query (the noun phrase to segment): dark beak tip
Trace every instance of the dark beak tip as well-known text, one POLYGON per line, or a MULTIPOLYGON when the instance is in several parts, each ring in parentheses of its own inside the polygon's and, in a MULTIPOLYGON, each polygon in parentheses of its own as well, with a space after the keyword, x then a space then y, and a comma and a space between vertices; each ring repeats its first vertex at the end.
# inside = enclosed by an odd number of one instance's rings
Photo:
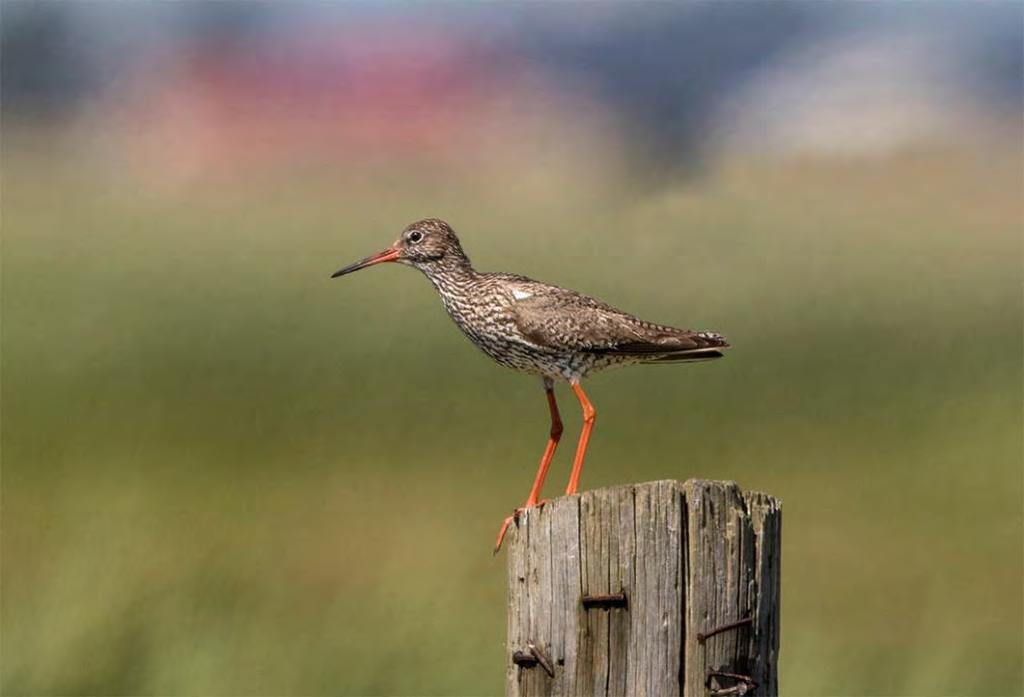
POLYGON ((395 261, 398 257, 398 251, 392 247, 383 252, 373 255, 355 263, 338 270, 331 275, 331 279, 383 262, 395 261))

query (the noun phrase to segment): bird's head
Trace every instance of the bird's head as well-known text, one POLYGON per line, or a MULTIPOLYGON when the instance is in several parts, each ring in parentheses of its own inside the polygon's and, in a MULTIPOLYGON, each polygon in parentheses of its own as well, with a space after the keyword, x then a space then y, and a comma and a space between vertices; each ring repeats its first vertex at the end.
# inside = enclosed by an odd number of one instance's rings
POLYGON ((429 274, 434 269, 453 264, 469 263, 450 224, 440 219, 424 219, 408 225, 394 243, 383 251, 336 271, 331 278, 335 278, 382 262, 397 262, 415 267, 429 274))

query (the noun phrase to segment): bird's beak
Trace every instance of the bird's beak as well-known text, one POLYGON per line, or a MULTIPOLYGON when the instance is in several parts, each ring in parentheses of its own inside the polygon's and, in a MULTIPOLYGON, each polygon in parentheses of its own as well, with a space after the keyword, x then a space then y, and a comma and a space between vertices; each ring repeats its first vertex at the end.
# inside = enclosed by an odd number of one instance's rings
POLYGON ((379 263, 396 261, 399 256, 399 250, 393 247, 385 250, 379 253, 368 257, 360 261, 340 269, 331 275, 332 279, 379 263))

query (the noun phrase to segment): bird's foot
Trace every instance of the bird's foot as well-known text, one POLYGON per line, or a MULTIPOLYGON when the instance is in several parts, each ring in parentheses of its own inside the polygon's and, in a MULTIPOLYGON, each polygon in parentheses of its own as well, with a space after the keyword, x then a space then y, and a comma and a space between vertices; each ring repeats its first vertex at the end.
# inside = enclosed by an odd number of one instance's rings
POLYGON ((547 498, 534 503, 525 505, 514 510, 512 515, 506 518, 502 524, 498 534, 496 544, 493 551, 495 555, 499 552, 505 536, 510 525, 514 522, 518 526, 519 519, 524 512, 530 508, 541 508, 550 501, 547 498))

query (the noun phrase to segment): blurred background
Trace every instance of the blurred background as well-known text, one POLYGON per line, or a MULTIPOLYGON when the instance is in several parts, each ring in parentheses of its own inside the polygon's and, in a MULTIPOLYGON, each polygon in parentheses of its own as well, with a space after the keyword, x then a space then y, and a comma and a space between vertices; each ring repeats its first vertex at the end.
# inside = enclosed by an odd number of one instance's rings
MULTIPOLYGON (((587 390, 601 415, 583 477, 586 488, 665 478, 729 478, 784 500, 781 690, 790 695, 1008 695, 1022 692, 1022 574, 1022 6, 1019 2, 586 4, 121 2, 2 2, 2 692, 13 695, 499 694, 503 688, 505 559, 489 554, 500 520, 525 498, 547 433, 547 409, 537 380, 494 366, 451 325, 430 286, 412 270, 388 266, 329 282, 332 270, 389 245, 408 221, 432 215, 450 220, 479 269, 514 271, 587 292, 655 321, 724 332, 736 347, 724 361, 694 366, 634 368, 593 378, 587 390)), ((546 494, 563 488, 579 418, 572 394, 559 388, 569 443, 556 458, 546 494)))

